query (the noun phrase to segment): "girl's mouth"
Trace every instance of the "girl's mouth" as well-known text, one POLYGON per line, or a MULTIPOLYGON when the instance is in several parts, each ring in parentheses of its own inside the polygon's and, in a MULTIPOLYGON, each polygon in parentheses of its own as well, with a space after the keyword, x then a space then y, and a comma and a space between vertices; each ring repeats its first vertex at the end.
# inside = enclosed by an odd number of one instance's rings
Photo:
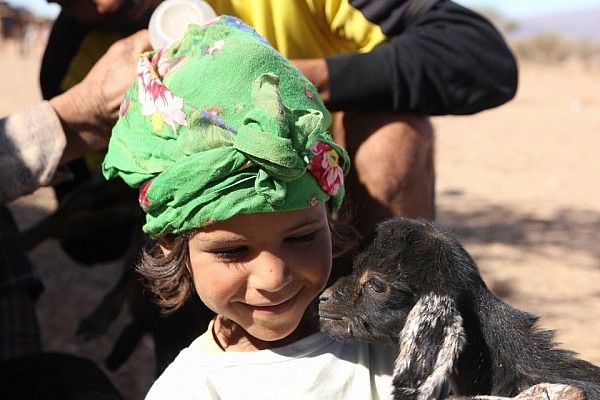
POLYGON ((286 311, 292 307, 295 303, 298 296, 298 292, 288 299, 281 302, 275 302, 271 304, 259 305, 253 305, 247 304, 248 307, 255 311, 262 312, 266 312, 275 314, 282 313, 286 311))

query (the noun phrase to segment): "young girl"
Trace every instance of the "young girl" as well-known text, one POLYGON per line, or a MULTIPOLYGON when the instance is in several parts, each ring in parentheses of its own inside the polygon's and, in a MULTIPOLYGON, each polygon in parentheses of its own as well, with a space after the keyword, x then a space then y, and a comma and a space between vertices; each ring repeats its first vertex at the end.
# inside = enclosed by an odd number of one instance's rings
POLYGON ((202 27, 192 25, 180 43, 140 58, 138 80, 125 97, 103 166, 107 178, 119 176, 130 185, 140 188, 140 203, 148 216, 143 230, 157 239, 160 248, 146 255, 141 267, 160 303, 168 309, 177 309, 194 289, 203 302, 217 314, 207 331, 182 352, 154 384, 146 399, 304 399, 389 398, 391 391, 391 376, 396 349, 368 344, 336 343, 317 330, 310 307, 323 289, 331 272, 332 248, 329 214, 339 208, 344 194, 343 177, 349 166, 347 153, 331 139, 327 131, 331 119, 313 86, 285 59, 250 28, 235 18, 223 16, 202 27))

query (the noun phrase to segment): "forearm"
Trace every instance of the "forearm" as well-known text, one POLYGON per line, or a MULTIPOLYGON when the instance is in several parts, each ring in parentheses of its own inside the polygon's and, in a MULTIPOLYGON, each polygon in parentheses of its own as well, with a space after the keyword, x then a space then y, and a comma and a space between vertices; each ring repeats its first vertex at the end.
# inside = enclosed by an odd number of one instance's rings
POLYGON ((0 202, 3 203, 51 182, 55 174, 57 166, 81 156, 90 151, 101 149, 106 145, 112 126, 117 117, 119 107, 125 91, 135 80, 135 68, 138 55, 149 48, 147 31, 143 30, 136 33, 112 45, 107 52, 93 67, 83 81, 64 93, 40 104, 5 118, 0 126, 0 202))
POLYGON ((369 53, 335 56, 326 58, 329 75, 329 97, 328 107, 334 110, 347 109, 386 109, 401 112, 412 112, 430 115, 457 114, 469 114, 499 105, 513 98, 517 85, 517 70, 515 58, 498 32, 489 22, 470 11, 449 1, 443 1, 403 31, 369 53))
POLYGON ((13 114, 1 121, 0 128, 0 205, 20 196, 31 192, 43 185, 48 185, 53 179, 66 145, 66 139, 60 122, 56 114, 47 102, 43 102, 37 105, 13 114))

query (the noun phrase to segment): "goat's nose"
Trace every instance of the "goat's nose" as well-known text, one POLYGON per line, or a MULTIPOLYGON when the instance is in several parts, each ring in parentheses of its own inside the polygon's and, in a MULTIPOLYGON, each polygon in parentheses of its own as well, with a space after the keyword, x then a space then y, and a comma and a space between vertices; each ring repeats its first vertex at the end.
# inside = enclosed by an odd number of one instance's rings
POLYGON ((329 301, 331 292, 331 290, 332 289, 328 288, 319 296, 319 301, 321 302, 325 302, 329 301))

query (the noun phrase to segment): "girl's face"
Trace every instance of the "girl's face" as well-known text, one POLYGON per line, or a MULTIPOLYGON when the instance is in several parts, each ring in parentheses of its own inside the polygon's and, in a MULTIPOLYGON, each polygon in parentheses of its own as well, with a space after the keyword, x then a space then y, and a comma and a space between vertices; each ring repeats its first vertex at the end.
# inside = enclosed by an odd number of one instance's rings
POLYGON ((287 341, 275 342, 298 335, 290 335, 297 329, 308 306, 324 287, 331 270, 331 239, 325 205, 321 204, 310 209, 286 212, 239 215, 227 221, 219 222, 202 229, 189 240, 189 249, 192 273, 196 290, 203 302, 217 314, 213 330, 219 343, 225 350, 250 351, 264 348, 277 347, 287 341))

